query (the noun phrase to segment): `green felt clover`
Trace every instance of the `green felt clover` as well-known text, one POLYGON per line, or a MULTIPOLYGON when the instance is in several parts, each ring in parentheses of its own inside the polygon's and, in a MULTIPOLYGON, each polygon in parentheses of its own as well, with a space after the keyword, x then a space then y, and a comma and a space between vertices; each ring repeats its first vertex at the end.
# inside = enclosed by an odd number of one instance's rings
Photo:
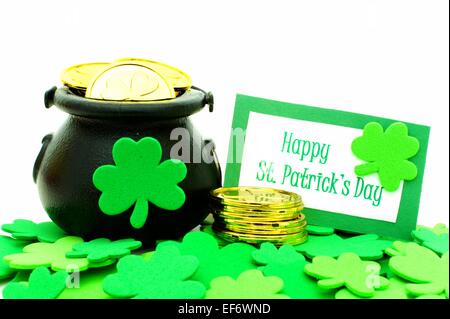
POLYGON ((167 160, 161 163, 162 151, 161 144, 155 139, 147 136, 136 142, 130 138, 121 138, 114 144, 112 153, 115 165, 105 165, 97 168, 93 175, 93 182, 96 188, 103 192, 99 200, 99 206, 102 212, 109 215, 116 215, 124 212, 134 205, 134 209, 130 218, 131 225, 135 228, 142 228, 148 218, 149 202, 161 208, 168 210, 177 210, 185 203, 185 192, 177 184, 185 179, 187 172, 187 167, 183 162, 173 159, 167 160))
POLYGON ((448 234, 449 234, 449 229, 446 225, 442 223, 439 223, 434 226, 435 227, 430 227, 418 225, 417 227, 417 231, 418 230, 426 229, 431 231, 437 235, 448 234))
POLYGON ((392 271, 398 276, 413 283, 406 285, 408 292, 416 296, 427 295, 436 295, 444 293, 448 299, 449 293, 449 257, 447 252, 440 257, 431 250, 415 243, 407 243, 396 241, 392 247, 386 250, 389 255, 394 256, 389 260, 389 265, 392 271))
POLYGON ((41 242, 47 242, 52 243, 61 238, 67 235, 66 233, 53 222, 49 222, 35 223, 31 221, 23 219, 17 219, 11 224, 5 224, 1 226, 2 230, 11 234, 15 238, 25 240, 33 241, 37 240, 41 242))
POLYGON ((344 239, 338 235, 334 234, 327 236, 309 236, 305 243, 295 246, 295 249, 300 252, 304 253, 310 258, 318 256, 322 256, 337 257, 344 253, 355 253, 361 258, 367 260, 374 260, 382 258, 384 250, 392 245, 392 241, 379 239, 379 236, 374 234, 362 235, 344 239))
POLYGON ((334 233, 334 228, 321 226, 311 225, 307 225, 306 228, 308 234, 317 235, 330 235, 334 233))
POLYGON ((292 246, 284 245, 278 249, 271 243, 263 243, 260 248, 252 253, 255 262, 264 266, 259 269, 267 276, 275 276, 280 278, 284 281, 284 286, 282 293, 287 295, 292 298, 301 299, 307 299, 329 298, 333 297, 326 290, 319 288, 314 280, 305 274, 303 270, 305 265, 307 264, 303 255, 299 254, 292 246))
POLYGON ((416 230, 411 233, 413 237, 419 244, 432 250, 440 255, 444 253, 449 251, 449 234, 439 234, 441 235, 436 234, 432 231, 427 229, 422 229, 420 230, 416 230))
POLYGON ((33 269, 41 266, 48 267, 55 271, 61 270, 66 271, 72 269, 80 271, 86 270, 89 266, 94 267, 99 267, 108 265, 114 262, 112 259, 101 263, 89 265, 89 262, 87 258, 76 258, 72 259, 66 257, 66 253, 72 250, 73 245, 83 242, 81 238, 73 236, 68 236, 57 240, 55 243, 35 243, 28 245, 23 248, 23 253, 13 254, 5 256, 4 259, 10 267, 18 269, 33 269))
POLYGON ((362 297, 372 297, 377 289, 383 288, 388 285, 389 281, 385 278, 379 275, 380 267, 378 263, 370 261, 362 261, 356 254, 350 253, 344 253, 336 259, 326 256, 314 257, 311 264, 307 264, 304 269, 305 273, 318 279, 318 285, 325 289, 333 289, 345 286, 348 289, 353 293, 362 297))
POLYGON ((31 272, 28 283, 20 282, 11 282, 6 285, 3 291, 3 297, 6 299, 56 299, 66 287, 67 273, 62 271, 57 272, 53 274, 45 267, 39 267, 31 272))
POLYGON ((154 299, 169 298, 175 299, 202 298, 205 293, 205 287, 199 282, 191 280, 187 280, 194 274, 198 267, 199 263, 198 259, 193 256, 182 256, 178 248, 174 246, 158 246, 151 258, 147 262, 142 256, 132 255, 126 256, 119 260, 117 267, 118 273, 107 276, 103 283, 104 291, 112 296, 120 298, 154 299))
POLYGON ((0 280, 13 277, 17 270, 10 267, 3 259, 3 257, 12 254, 22 252, 23 248, 30 242, 19 240, 4 236, 0 236, 0 280))
POLYGON ((173 241, 168 241, 162 242, 157 246, 174 246, 178 247, 183 255, 192 255, 198 258, 200 264, 192 279, 202 282, 208 288, 212 279, 221 276, 229 276, 236 279, 241 273, 247 270, 257 268, 253 262, 252 253, 256 248, 250 245, 242 243, 235 243, 227 245, 220 249, 217 240, 212 236, 203 232, 191 232, 185 235, 181 243, 173 241))
POLYGON ((206 298, 209 299, 284 299, 289 298, 288 296, 280 293, 283 288, 283 280, 274 276, 265 277, 260 270, 253 269, 252 270, 248 270, 239 275, 235 281, 232 277, 226 276, 218 277, 211 281, 211 288, 206 293, 206 298))
POLYGON ((402 180, 411 180, 415 178, 418 172, 415 164, 407 160, 417 154, 419 147, 419 141, 415 138, 408 135, 408 127, 403 123, 398 122, 391 124, 383 133, 383 128, 378 122, 371 122, 366 125, 362 136, 355 139, 352 143, 351 148, 354 155, 367 163, 355 167, 355 173, 359 176, 366 176, 374 173, 378 173, 381 185, 388 191, 392 192, 398 189, 402 180))
POLYGON ((357 295, 352 292, 346 288, 344 288, 338 291, 335 296, 336 299, 408 299, 408 294, 406 288, 406 282, 396 277, 394 277, 389 279, 389 285, 383 289, 375 290, 373 296, 369 298, 364 298, 357 295))
POLYGON ((141 247, 142 243, 133 239, 123 239, 114 241, 104 238, 98 238, 100 239, 95 239, 89 242, 83 242, 76 244, 72 247, 72 251, 66 253, 66 257, 71 258, 80 258, 87 257, 89 262, 101 262, 110 259, 116 259, 124 256, 130 254, 130 251, 141 247))

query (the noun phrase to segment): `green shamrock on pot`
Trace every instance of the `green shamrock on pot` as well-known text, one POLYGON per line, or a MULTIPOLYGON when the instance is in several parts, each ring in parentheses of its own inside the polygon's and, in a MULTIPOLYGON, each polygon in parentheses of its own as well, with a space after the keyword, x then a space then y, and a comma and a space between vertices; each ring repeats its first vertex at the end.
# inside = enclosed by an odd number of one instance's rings
POLYGON ((134 209, 130 218, 131 225, 135 228, 141 228, 145 224, 148 214, 148 203, 150 202, 156 206, 168 210, 177 210, 185 203, 185 193, 177 184, 184 180, 187 174, 187 167, 181 160, 170 159, 160 163, 162 155, 162 149, 160 143, 155 139, 147 136, 136 142, 130 138, 121 138, 114 144, 112 152, 113 158, 116 165, 104 165, 97 168, 93 175, 93 183, 102 193, 99 200, 99 206, 102 212, 109 215, 121 214, 134 205, 134 209))

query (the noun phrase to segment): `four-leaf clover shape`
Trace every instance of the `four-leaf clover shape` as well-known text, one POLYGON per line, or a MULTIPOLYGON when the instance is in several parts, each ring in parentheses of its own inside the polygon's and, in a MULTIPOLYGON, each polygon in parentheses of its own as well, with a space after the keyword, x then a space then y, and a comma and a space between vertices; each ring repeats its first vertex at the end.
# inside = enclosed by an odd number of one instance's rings
POLYGON ((114 144, 112 153, 115 165, 104 165, 96 169, 93 175, 93 182, 96 188, 103 192, 99 200, 99 206, 102 212, 109 215, 122 214, 134 205, 130 220, 131 225, 135 228, 142 228, 148 218, 149 202, 161 208, 168 210, 176 210, 182 207, 185 201, 185 192, 177 184, 184 180, 187 174, 187 167, 181 160, 170 159, 160 163, 162 156, 162 149, 160 144, 155 138, 145 137, 136 142, 130 138, 121 138, 114 144))

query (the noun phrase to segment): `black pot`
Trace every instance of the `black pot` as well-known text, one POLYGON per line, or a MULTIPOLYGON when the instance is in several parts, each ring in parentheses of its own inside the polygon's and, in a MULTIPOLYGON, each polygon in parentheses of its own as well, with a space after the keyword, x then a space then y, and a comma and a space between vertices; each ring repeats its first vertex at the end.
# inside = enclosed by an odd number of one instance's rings
POLYGON ((37 157, 33 172, 34 179, 37 184, 42 204, 52 220, 69 234, 80 236, 86 240, 103 237, 112 239, 130 237, 140 240, 149 245, 158 239, 173 239, 178 238, 202 222, 208 213, 208 191, 221 186, 221 172, 213 146, 211 141, 194 140, 198 135, 188 116, 201 110, 207 104, 212 112, 213 101, 212 95, 194 87, 175 99, 158 102, 150 102, 128 103, 92 100, 75 95, 66 88, 55 88, 46 92, 45 103, 47 108, 54 105, 70 115, 58 132, 44 137, 41 151, 37 157), (212 163, 201 156, 201 162, 184 161, 187 167, 187 174, 184 180, 178 184, 185 192, 186 200, 180 209, 173 211, 164 210, 149 203, 149 213, 146 224, 137 230, 130 225, 130 217, 133 207, 123 213, 113 216, 107 215, 100 210, 98 202, 101 192, 93 186, 92 175, 99 166, 113 164, 112 149, 115 142, 122 137, 129 137, 136 141, 144 137, 153 137, 159 141, 163 151, 161 162, 170 158, 170 149, 179 141, 169 139, 173 128, 185 128, 189 133, 191 157, 199 152, 207 152, 213 159, 212 163))

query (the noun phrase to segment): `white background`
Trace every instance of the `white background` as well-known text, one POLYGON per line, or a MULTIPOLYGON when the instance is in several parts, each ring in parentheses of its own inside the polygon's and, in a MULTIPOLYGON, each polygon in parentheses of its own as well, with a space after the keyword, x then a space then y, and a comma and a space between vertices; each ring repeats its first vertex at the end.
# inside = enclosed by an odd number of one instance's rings
POLYGON ((59 82, 59 74, 66 66, 87 61, 106 61, 128 56, 142 57, 163 61, 183 69, 193 77, 194 84, 215 93, 216 111, 210 115, 206 110, 193 118, 204 135, 215 139, 222 164, 226 158, 235 94, 240 93, 302 104, 340 109, 424 124, 432 127, 428 158, 420 209, 419 223, 427 225, 448 221, 449 163, 449 95, 448 0, 397 0, 265 1, 261 0, 185 1, 26 1, 0 1, 0 104, 0 223, 9 222, 16 218, 28 218, 38 221, 47 219, 39 200, 31 175, 34 160, 40 148, 41 138, 61 125, 67 115, 55 109, 45 110, 43 103, 44 91, 59 82))

